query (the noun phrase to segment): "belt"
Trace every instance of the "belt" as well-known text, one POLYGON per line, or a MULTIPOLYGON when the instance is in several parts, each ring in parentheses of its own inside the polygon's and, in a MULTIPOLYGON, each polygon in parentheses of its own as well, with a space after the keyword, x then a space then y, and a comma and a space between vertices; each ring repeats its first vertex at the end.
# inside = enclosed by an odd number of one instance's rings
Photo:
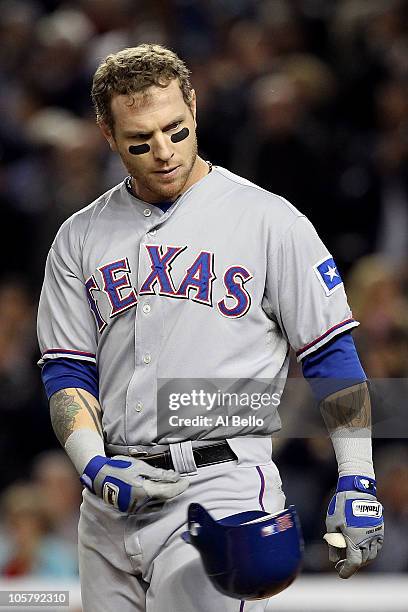
MULTIPOLYGON (((206 446, 202 446, 192 449, 194 460, 197 468, 235 460, 237 460, 237 456, 231 449, 226 441, 222 441, 206 446)), ((152 455, 142 452, 132 455, 134 457, 140 459, 156 468, 167 469, 175 469, 170 451, 167 450, 161 453, 152 455)))

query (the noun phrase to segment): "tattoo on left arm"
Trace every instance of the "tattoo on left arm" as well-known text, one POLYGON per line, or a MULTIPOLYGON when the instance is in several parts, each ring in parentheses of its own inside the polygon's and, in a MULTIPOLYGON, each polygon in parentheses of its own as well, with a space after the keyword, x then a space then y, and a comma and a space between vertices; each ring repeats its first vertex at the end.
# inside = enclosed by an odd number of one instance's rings
POLYGON ((320 405, 320 410, 329 432, 333 432, 339 429, 354 429, 371 428, 371 403, 367 383, 364 382, 342 390, 335 393, 324 399, 320 405))

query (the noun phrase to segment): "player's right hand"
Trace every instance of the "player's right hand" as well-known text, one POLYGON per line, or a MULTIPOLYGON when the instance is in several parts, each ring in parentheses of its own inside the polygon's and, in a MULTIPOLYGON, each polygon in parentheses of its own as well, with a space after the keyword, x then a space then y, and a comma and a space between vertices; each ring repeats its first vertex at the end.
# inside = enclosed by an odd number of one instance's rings
POLYGON ((93 493, 103 499, 106 503, 123 512, 130 513, 137 511, 139 506, 151 498, 164 501, 179 495, 188 487, 189 481, 173 470, 165 470, 153 467, 142 460, 119 455, 114 457, 96 456, 89 461, 80 479, 83 484, 93 493))

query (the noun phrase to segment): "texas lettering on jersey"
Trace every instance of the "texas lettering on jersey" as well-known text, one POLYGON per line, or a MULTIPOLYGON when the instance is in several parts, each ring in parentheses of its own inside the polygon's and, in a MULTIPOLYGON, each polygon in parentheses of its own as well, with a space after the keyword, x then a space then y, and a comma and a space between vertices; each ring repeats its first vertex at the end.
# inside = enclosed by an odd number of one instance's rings
MULTIPOLYGON (((145 245, 150 264, 151 271, 141 285, 138 295, 148 295, 157 294, 164 297, 179 299, 189 299, 200 304, 216 308, 221 315, 228 318, 240 318, 248 312, 251 304, 251 297, 245 285, 253 276, 244 265, 232 265, 223 272, 223 282, 225 289, 225 296, 214 304, 212 295, 213 283, 217 277, 214 271, 214 253, 202 250, 186 270, 178 287, 175 286, 171 273, 172 267, 177 258, 187 247, 152 245, 145 245)), ((112 318, 136 306, 139 298, 131 283, 131 270, 128 259, 124 258, 104 264, 98 268, 103 282, 99 285, 93 273, 85 282, 89 305, 95 319, 99 332, 102 333, 108 324, 100 312, 96 292, 103 292, 107 296, 111 309, 108 317, 112 318)))

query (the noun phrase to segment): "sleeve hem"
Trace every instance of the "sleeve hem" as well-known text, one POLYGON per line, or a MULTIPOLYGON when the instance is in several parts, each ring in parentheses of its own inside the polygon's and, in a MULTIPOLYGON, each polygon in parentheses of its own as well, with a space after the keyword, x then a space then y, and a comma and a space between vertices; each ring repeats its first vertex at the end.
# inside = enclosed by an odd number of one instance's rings
POLYGON ((37 363, 41 368, 45 363, 46 361, 52 359, 65 358, 90 362, 96 365, 96 356, 95 354, 82 351, 69 350, 67 349, 54 348, 48 350, 43 353, 41 359, 37 363))
POLYGON ((339 334, 345 331, 353 328, 358 326, 359 322, 351 318, 350 318, 343 321, 332 327, 323 334, 307 345, 300 349, 296 353, 297 361, 300 362, 303 358, 312 353, 323 346, 332 339, 339 334))

